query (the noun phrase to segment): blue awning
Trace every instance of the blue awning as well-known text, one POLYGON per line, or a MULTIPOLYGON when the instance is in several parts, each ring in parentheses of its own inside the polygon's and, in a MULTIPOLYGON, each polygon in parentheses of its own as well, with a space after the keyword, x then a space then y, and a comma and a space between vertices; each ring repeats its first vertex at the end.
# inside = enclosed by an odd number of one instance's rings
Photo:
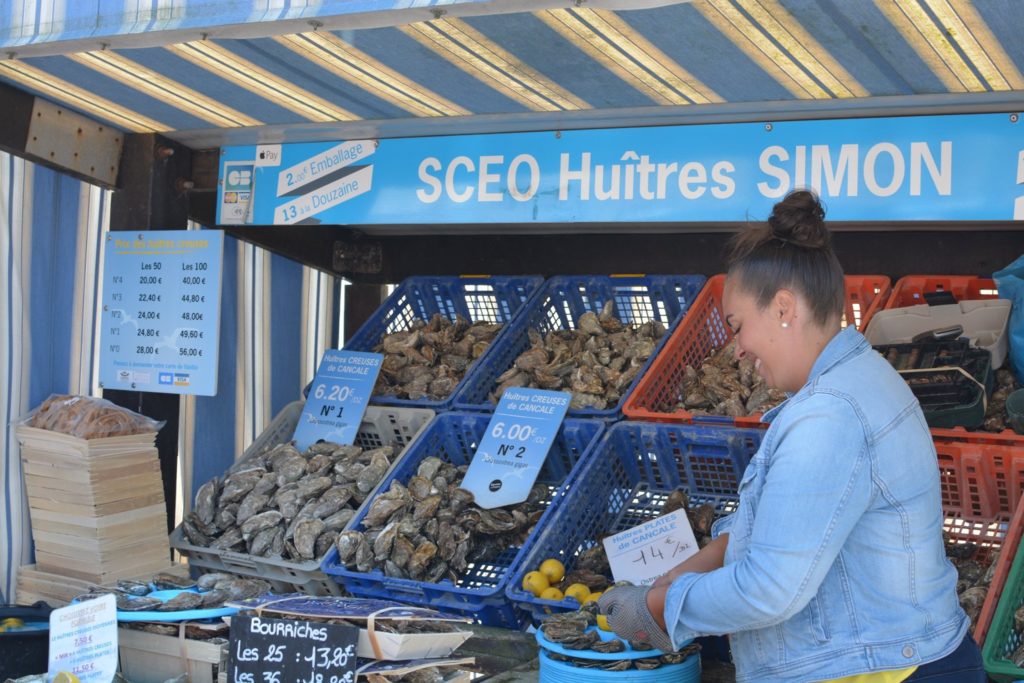
POLYGON ((54 3, 47 0, 4 0, 12 5, 0 26, 0 47, 10 55, 0 61, 0 79, 128 131, 163 132, 186 140, 200 132, 417 120, 449 120, 448 133, 481 117, 512 117, 544 113, 567 117, 597 112, 713 109, 732 104, 760 103, 783 109, 811 102, 861 102, 879 98, 922 98, 960 94, 984 103, 986 95, 1013 104, 1024 87, 1024 46, 1016 34, 1024 24, 1024 3, 1014 0, 697 0, 693 2, 589 2, 568 8, 564 2, 420 0, 416 1, 138 0, 139 11, 126 11, 124 0, 54 3), (47 14, 50 6, 63 6, 63 12, 47 14))

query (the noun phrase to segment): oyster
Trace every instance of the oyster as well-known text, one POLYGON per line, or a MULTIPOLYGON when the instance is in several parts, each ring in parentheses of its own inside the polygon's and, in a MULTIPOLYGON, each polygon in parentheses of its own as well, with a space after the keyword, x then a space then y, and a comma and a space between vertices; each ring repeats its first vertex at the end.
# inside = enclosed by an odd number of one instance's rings
POLYGON ((656 410, 666 410, 670 412, 678 407, 697 415, 721 415, 741 417, 762 413, 784 401, 786 397, 784 393, 768 387, 756 371, 753 363, 749 358, 737 359, 735 355, 735 341, 733 340, 704 360, 699 368, 689 365, 685 368, 681 385, 677 390, 678 400, 675 405, 651 406, 656 410))
POLYGON ((506 389, 514 387, 533 387, 572 392, 570 407, 574 409, 589 408, 601 410, 617 405, 654 351, 666 328, 662 323, 654 320, 639 324, 624 324, 614 316, 615 301, 607 300, 598 314, 588 310, 575 321, 575 329, 555 329, 543 335, 532 327, 527 332, 529 347, 516 358, 510 368, 495 378, 490 400, 496 404, 506 389))
POLYGON ((987 595, 989 584, 994 573, 994 566, 998 558, 997 552, 987 556, 979 552, 981 547, 973 543, 957 543, 947 535, 946 540, 946 555, 958 571, 957 591, 960 604, 969 618, 971 631, 975 628, 987 595))
POLYGON ((165 602, 157 598, 145 597, 147 596, 130 598, 126 596, 117 595, 116 598, 118 610, 134 612, 159 610, 165 602))
POLYGON ((454 466, 430 455, 418 464, 416 475, 409 477, 409 489, 398 480, 392 480, 389 490, 375 495, 361 521, 362 531, 351 530, 340 533, 336 542, 340 562, 361 572, 383 571, 386 575, 430 582, 449 580, 457 584, 472 563, 492 561, 510 548, 522 545, 546 506, 551 493, 545 485, 535 485, 527 501, 509 509, 483 510, 472 503, 473 495, 457 485, 467 468, 454 466))
POLYGON ((1021 387, 1009 367, 1005 366, 995 371, 995 389, 988 401, 984 421, 981 427, 983 431, 1000 432, 1009 428, 1009 420, 1006 408, 1006 401, 1009 395, 1021 387))
POLYGON ((444 400, 461 380, 471 363, 483 353, 502 328, 501 324, 481 322, 471 324, 457 314, 453 322, 438 312, 427 321, 419 319, 413 320, 408 329, 384 335, 374 350, 385 355, 373 394, 410 399, 444 400))
POLYGON ((234 464, 227 473, 222 484, 218 478, 207 482, 197 492, 195 509, 183 520, 183 533, 192 545, 247 553, 254 556, 301 561, 320 560, 350 521, 370 490, 376 487, 390 466, 397 451, 391 444, 369 449, 323 442, 316 444, 302 454, 291 444, 282 444, 234 464))
POLYGON ((215 478, 200 487, 196 494, 195 499, 194 510, 196 515, 200 521, 207 525, 212 523, 216 509, 216 500, 219 480, 215 478))
POLYGON ((167 612, 197 609, 203 604, 203 596, 199 593, 187 591, 183 591, 158 607, 156 611, 163 611, 167 612))
POLYGON ((187 576, 182 576, 170 573, 163 572, 157 574, 152 577, 151 582, 157 590, 176 589, 187 589, 196 586, 196 581, 187 576))
POLYGON ((117 590, 135 596, 143 596, 148 594, 151 590, 149 584, 145 582, 129 580, 118 580, 116 586, 117 586, 117 590))

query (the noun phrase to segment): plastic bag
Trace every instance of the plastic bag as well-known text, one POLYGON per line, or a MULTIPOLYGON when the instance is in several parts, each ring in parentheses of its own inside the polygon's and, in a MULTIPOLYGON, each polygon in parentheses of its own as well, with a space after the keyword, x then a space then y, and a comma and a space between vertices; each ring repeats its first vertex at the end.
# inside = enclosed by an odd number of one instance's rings
POLYGON ((1024 254, 1007 267, 993 274, 1001 299, 1010 299, 1012 306, 1008 327, 1009 355, 1016 378, 1019 382, 1024 383, 1024 254))
POLYGON ((116 405, 104 399, 84 396, 53 394, 17 423, 28 426, 66 434, 87 440, 144 433, 157 432, 166 422, 156 420, 116 405))

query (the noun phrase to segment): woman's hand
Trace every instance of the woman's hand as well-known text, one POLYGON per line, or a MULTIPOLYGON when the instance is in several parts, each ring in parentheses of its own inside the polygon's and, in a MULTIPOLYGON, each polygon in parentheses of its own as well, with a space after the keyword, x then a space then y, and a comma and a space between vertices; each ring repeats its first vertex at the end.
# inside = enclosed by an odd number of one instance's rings
POLYGON ((598 600, 601 612, 607 616, 609 626, 616 635, 627 640, 644 642, 663 652, 673 652, 673 647, 664 625, 664 601, 666 589, 634 586, 618 586, 606 590, 598 600))
POLYGON ((724 533, 708 543, 704 548, 657 579, 654 583, 653 587, 668 587, 675 579, 686 573, 706 573, 722 567, 724 563, 724 556, 728 541, 728 534, 724 533))

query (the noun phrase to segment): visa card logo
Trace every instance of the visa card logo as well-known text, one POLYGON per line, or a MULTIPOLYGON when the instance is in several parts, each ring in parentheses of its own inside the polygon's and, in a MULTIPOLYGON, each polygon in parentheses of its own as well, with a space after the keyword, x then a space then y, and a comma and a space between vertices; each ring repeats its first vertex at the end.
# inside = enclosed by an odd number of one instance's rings
POLYGON ((174 386, 188 386, 190 383, 189 377, 190 377, 188 373, 174 373, 174 386))

